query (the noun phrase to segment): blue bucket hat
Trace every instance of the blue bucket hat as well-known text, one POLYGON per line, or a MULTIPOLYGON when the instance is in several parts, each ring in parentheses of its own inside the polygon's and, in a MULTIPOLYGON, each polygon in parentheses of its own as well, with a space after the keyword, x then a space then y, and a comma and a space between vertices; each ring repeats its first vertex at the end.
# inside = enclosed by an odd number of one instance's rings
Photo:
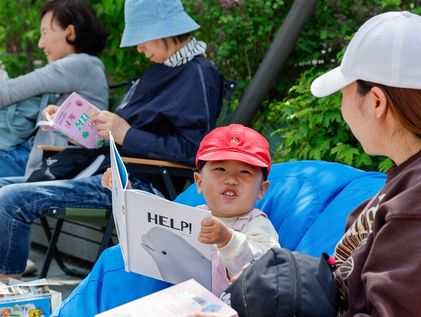
POLYGON ((184 11, 183 6, 179 0, 125 0, 125 26, 121 42, 119 47, 127 47, 134 46, 149 41, 188 33, 201 27, 184 11))

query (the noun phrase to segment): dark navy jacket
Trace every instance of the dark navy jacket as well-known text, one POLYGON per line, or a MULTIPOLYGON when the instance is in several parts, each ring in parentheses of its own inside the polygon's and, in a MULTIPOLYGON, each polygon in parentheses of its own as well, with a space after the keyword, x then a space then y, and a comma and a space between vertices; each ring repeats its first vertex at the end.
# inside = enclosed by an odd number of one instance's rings
POLYGON ((202 56, 198 56, 191 61, 181 66, 173 68, 160 64, 154 64, 143 74, 127 104, 115 112, 125 119, 131 126, 119 150, 122 155, 164 160, 191 165, 193 166, 196 152, 203 136, 215 127, 217 117, 222 103, 223 91, 223 78, 214 66, 202 56))

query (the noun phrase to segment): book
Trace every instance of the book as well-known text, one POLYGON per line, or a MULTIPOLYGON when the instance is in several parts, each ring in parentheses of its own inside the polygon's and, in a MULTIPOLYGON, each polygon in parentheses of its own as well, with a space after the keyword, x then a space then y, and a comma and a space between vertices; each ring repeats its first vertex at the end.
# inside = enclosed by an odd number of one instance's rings
POLYGON ((61 302, 61 293, 49 289, 46 279, 42 279, 33 281, 25 282, 10 278, 0 280, 0 315, 3 316, 35 317, 49 317, 55 308, 56 309, 61 302))
POLYGON ((95 317, 151 317, 175 317, 186 316, 191 313, 198 312, 218 313, 218 316, 225 317, 235 317, 239 315, 234 310, 205 288, 194 280, 192 279, 173 286, 152 294, 96 315, 95 317))
POLYGON ((121 247, 126 271, 133 272, 175 284, 185 281, 192 278, 207 288, 211 290, 211 245, 203 244, 198 241, 202 219, 212 216, 210 211, 180 204, 147 192, 128 188, 128 174, 119 154, 112 136, 110 133, 110 151, 112 178, 112 209, 117 233, 121 247))
POLYGON ((98 134, 94 123, 92 117, 101 111, 101 110, 76 93, 74 92, 69 95, 52 118, 47 113, 47 120, 41 120, 36 125, 49 131, 53 131, 68 137, 73 142, 85 148, 98 148, 103 146, 105 142, 98 134))

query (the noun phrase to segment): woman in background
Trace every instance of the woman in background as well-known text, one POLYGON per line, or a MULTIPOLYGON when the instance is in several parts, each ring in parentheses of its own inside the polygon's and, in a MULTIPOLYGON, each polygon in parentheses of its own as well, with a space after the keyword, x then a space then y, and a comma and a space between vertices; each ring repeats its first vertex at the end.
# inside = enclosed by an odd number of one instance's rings
MULTIPOLYGON (((103 64, 96 56, 102 51, 105 46, 106 33, 92 8, 86 0, 53 0, 46 3, 41 10, 40 38, 37 46, 44 51, 48 64, 31 72, 13 79, 5 79, 0 82, 0 177, 11 176, 23 176, 27 162, 32 143, 29 139, 35 130, 35 124, 43 107, 50 103, 61 104, 68 95, 75 91, 103 110, 108 107, 108 88, 103 64)), ((65 139, 54 134, 41 132, 42 137, 38 144, 63 145, 68 143, 65 139)), ((40 152, 34 151, 31 165, 40 163, 40 152)))

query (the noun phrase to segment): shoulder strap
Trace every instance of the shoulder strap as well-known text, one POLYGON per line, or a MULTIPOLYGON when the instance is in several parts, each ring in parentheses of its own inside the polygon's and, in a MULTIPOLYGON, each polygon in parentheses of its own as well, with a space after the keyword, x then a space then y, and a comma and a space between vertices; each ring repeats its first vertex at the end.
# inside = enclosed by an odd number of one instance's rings
POLYGON ((44 93, 42 96, 41 102, 39 104, 39 109, 38 116, 36 122, 38 122, 42 117, 42 110, 46 107, 51 103, 56 102, 58 98, 55 95, 51 93, 44 93))
POLYGON ((236 231, 240 231, 253 219, 260 216, 267 218, 267 216, 264 212, 260 210, 255 208, 245 215, 238 217, 236 221, 234 223, 232 227, 232 229, 236 231))

